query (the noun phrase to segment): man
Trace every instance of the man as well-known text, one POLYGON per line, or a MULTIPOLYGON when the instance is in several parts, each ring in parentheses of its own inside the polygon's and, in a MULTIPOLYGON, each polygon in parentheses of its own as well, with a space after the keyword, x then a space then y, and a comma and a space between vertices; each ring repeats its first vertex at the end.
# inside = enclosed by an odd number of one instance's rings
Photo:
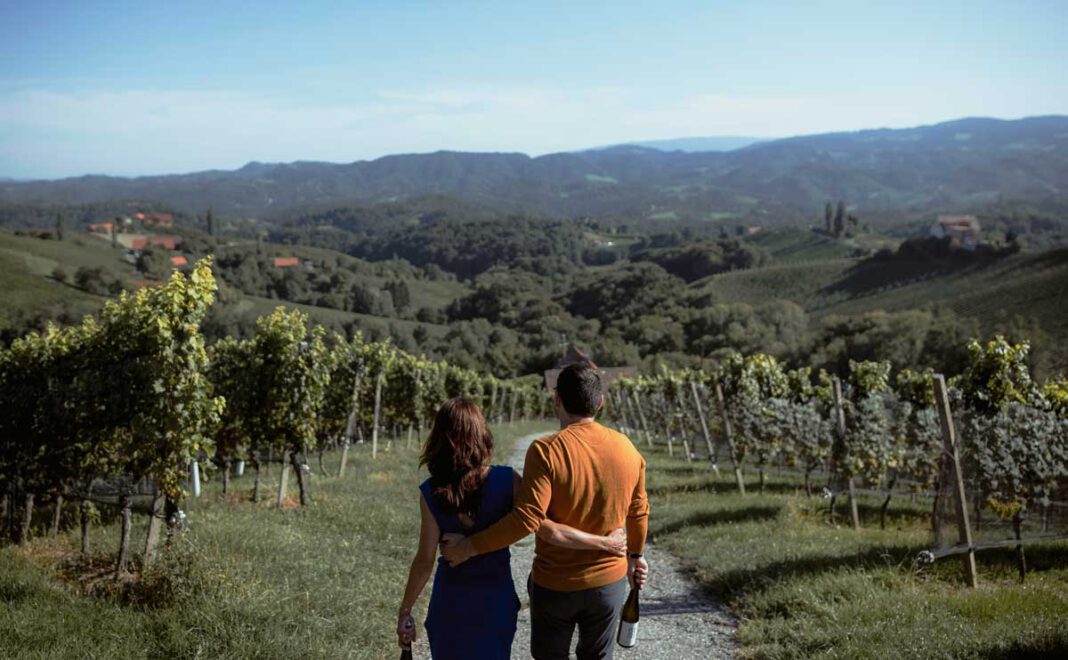
POLYGON ((649 507, 645 490, 645 461, 627 437, 598 424, 593 418, 603 405, 602 381, 596 370, 585 364, 573 364, 560 371, 553 403, 562 428, 557 434, 534 441, 527 452, 522 483, 512 512, 477 535, 445 543, 442 554, 454 566, 473 556, 508 546, 536 531, 545 517, 592 534, 606 535, 625 524, 628 550, 626 559, 595 550, 572 550, 548 544, 537 538, 532 573, 528 584, 531 606, 531 655, 537 660, 568 659, 570 642, 576 626, 579 630, 578 659, 612 659, 614 634, 619 610, 626 595, 627 577, 639 589, 644 583, 649 568, 643 557, 649 507))

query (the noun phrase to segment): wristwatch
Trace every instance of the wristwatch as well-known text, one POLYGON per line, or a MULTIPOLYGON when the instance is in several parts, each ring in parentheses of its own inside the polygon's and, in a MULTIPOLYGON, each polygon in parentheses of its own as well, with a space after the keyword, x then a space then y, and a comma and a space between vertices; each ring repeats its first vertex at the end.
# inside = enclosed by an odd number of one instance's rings
POLYGON ((636 559, 644 557, 643 553, 628 553, 628 557, 632 559, 636 559))

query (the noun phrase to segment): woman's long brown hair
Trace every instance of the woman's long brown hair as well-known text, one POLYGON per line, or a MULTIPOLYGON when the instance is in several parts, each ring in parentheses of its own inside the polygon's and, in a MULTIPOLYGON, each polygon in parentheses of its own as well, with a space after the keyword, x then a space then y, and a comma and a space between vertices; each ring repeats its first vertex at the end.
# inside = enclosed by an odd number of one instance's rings
POLYGON ((471 516, 477 513, 481 499, 485 468, 491 460, 493 451, 493 437, 478 406, 465 399, 457 398, 445 402, 437 413, 432 430, 422 452, 420 465, 426 465, 429 470, 433 496, 446 513, 461 513, 471 516))

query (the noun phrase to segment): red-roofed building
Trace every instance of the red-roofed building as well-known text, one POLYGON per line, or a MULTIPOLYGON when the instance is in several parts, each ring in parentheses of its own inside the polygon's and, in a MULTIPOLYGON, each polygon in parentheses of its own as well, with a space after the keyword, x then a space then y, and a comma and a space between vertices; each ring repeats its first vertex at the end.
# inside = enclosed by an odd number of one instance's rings
POLYGON ((140 213, 136 215, 142 222, 144 226, 170 227, 173 226, 174 220, 173 215, 169 213, 140 213))
POLYGON ((299 265, 299 258, 293 257, 275 257, 273 261, 275 268, 295 267, 299 265))
POLYGON ((133 238, 130 243, 130 249, 135 250, 143 250, 150 246, 162 247, 170 251, 177 249, 182 243, 181 237, 170 235, 150 235, 133 238))
POLYGON ((92 223, 88 225, 89 231, 94 232, 100 232, 105 233, 110 235, 113 227, 113 223, 109 222, 104 222, 102 223, 92 223))
POLYGON ((931 227, 930 234, 937 238, 948 237, 956 244, 967 250, 974 250, 977 246, 981 237, 981 229, 977 218, 973 215, 943 215, 938 217, 936 223, 931 227))
POLYGON ((171 264, 176 267, 184 266, 188 265, 188 261, 186 257, 178 255, 180 256, 174 256, 170 258, 171 264))

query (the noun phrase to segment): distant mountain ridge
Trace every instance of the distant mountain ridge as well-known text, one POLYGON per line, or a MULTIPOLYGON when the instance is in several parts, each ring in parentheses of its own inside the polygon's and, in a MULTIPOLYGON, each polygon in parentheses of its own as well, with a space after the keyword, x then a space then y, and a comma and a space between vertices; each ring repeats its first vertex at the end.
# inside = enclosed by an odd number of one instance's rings
POLYGON ((1011 120, 972 118, 905 129, 877 129, 776 139, 725 152, 667 151, 636 145, 532 157, 517 153, 442 152, 398 155, 344 164, 302 161, 276 164, 252 162, 237 170, 132 178, 87 176, 60 180, 0 183, 0 204, 88 203, 119 199, 153 201, 194 213, 211 207, 218 213, 256 218, 297 207, 368 203, 438 194, 455 196, 477 204, 565 216, 721 218, 727 217, 810 218, 829 200, 846 199, 858 212, 919 215, 962 209, 1010 198, 1037 204, 1068 197, 1068 116, 1050 116, 1011 120))

